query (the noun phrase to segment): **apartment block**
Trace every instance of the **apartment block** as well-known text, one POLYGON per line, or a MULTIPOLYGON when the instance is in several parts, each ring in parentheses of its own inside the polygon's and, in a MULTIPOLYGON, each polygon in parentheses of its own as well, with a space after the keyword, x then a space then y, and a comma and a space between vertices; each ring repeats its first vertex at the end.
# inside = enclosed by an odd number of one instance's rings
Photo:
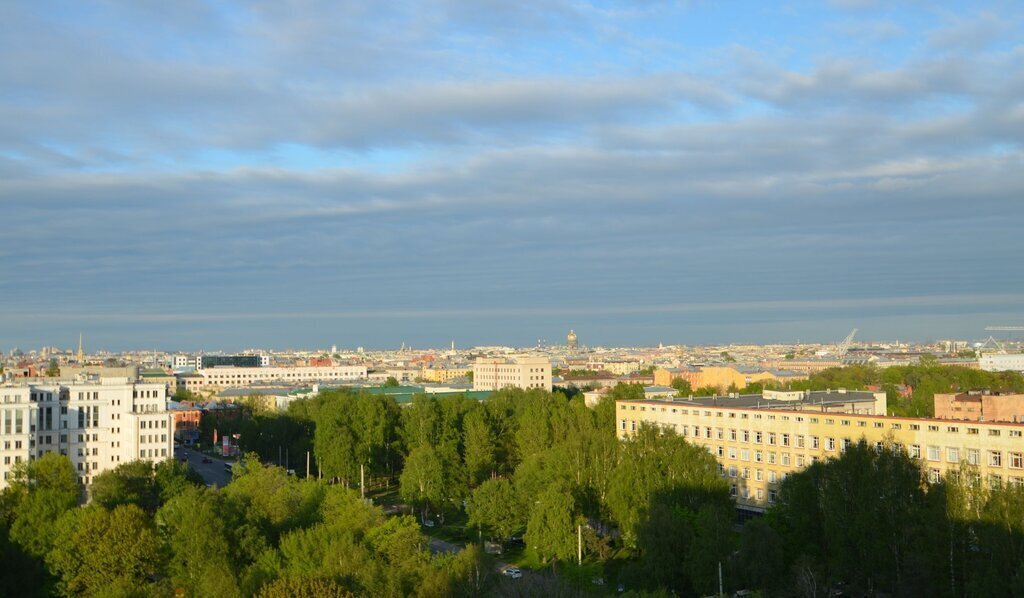
POLYGON ((636 400, 616 402, 616 432, 621 439, 629 436, 646 424, 674 431, 692 443, 702 446, 717 459, 720 475, 728 480, 731 492, 741 509, 762 511, 777 499, 780 486, 785 478, 817 461, 839 456, 850 444, 863 440, 880 449, 885 444, 899 445, 918 461, 932 482, 967 464, 977 467, 979 474, 990 483, 1024 485, 1024 423, 964 422, 923 418, 886 417, 884 398, 875 396, 882 393, 830 391, 780 399, 757 395, 695 399, 636 400))
POLYGON ((199 386, 203 389, 248 386, 258 382, 263 383, 309 383, 314 382, 359 380, 367 377, 367 366, 339 366, 317 367, 302 366, 300 367, 216 367, 197 371, 189 380, 200 383, 192 385, 185 383, 185 387, 191 390, 193 386, 199 386), (201 381, 194 377, 201 376, 201 381))
POLYGON ((0 440, 3 448, 0 466, 0 488, 7 486, 15 464, 39 457, 48 452, 58 452, 69 457, 83 484, 88 485, 94 476, 125 462, 140 459, 156 462, 173 457, 174 422, 166 407, 167 401, 166 386, 162 384, 138 383, 125 378, 104 378, 82 375, 73 380, 0 386, 0 440))
POLYGON ((473 365, 473 390, 486 390, 493 391, 508 387, 527 389, 540 388, 548 391, 552 391, 551 361, 545 357, 518 356, 506 358, 477 358, 473 365))
POLYGON ((1024 422, 1024 394, 995 392, 978 390, 965 393, 938 393, 934 395, 934 413, 936 418, 976 421, 1024 422))

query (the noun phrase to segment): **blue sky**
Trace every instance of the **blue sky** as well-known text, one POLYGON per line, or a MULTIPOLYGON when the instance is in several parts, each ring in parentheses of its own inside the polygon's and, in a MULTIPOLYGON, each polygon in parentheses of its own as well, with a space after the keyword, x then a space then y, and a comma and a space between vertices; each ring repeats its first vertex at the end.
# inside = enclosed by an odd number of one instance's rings
POLYGON ((249 346, 286 347, 511 344, 561 340, 570 326, 590 345, 841 339, 853 326, 872 339, 982 338, 985 324, 1024 324, 1024 152, 1024 7, 1017 1, 625 2, 457 0, 381 3, 316 0, 249 2, 13 2, 0 5, 0 347, 74 344, 81 330, 94 348, 236 349, 249 346))

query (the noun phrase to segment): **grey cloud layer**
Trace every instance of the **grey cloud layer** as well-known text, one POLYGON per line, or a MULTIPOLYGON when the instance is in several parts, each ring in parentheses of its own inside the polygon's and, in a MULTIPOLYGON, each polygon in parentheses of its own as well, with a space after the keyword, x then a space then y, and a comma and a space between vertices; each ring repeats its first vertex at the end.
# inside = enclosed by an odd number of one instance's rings
MULTIPOLYGON (((386 12, 365 3, 331 3, 330 18, 308 19, 291 3, 266 2, 247 15, 182 4, 157 28, 163 13, 118 5, 77 25, 50 21, 16 4, 5 7, 0 54, 0 211, 8 224, 0 240, 0 287, 0 350, 50 317, 60 326, 119 313, 150 314, 148 334, 167 334, 182 314, 212 314, 188 330, 199 336, 216 314, 227 320, 267 320, 267 334, 291 335, 290 320, 346 319, 350 331, 398 335, 380 323, 362 326, 359 317, 422 319, 426 336, 444 327, 487 335, 539 335, 514 323, 530 316, 547 325, 574 315, 624 335, 623 322, 670 335, 745 322, 799 322, 801 310, 831 324, 914 313, 978 319, 1015 313, 1024 294, 1018 271, 1024 183, 1024 47, 973 43, 971 35, 991 24, 985 14, 928 35, 920 47, 945 47, 888 63, 823 55, 801 69, 734 45, 722 51, 729 60, 633 73, 614 66, 519 71, 500 51, 522 49, 515 31, 530 31, 532 52, 557 54, 570 22, 595 30, 617 15, 568 3, 496 4, 505 14, 463 2, 441 2, 430 16, 416 2, 386 12), (117 27, 105 38, 88 28, 112 16, 140 21, 161 44, 117 27), (272 157, 288 145, 309 153, 309 165, 272 157), (476 44, 490 52, 466 53, 476 44)), ((673 340, 655 333, 626 341, 673 340)), ((232 334, 228 323, 210 334, 232 334)))

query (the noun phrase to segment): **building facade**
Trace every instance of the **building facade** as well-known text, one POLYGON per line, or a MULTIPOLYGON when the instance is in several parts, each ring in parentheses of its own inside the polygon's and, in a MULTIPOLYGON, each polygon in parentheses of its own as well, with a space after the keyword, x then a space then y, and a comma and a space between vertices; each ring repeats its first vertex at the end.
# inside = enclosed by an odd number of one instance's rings
POLYGON ((477 358, 473 365, 473 390, 493 391, 508 387, 527 389, 540 388, 548 391, 552 391, 551 361, 545 357, 535 357, 520 356, 507 358, 477 358))
POLYGON ((966 393, 938 393, 934 395, 934 413, 936 418, 975 421, 1024 422, 1024 394, 991 392, 987 391, 973 391, 966 393))
MULTIPOLYGON (((776 500, 782 481, 791 474, 819 461, 838 456, 851 444, 863 440, 873 446, 898 445, 919 462, 932 482, 969 463, 991 484, 1024 484, 1024 424, 983 422, 958 422, 934 419, 892 417, 867 412, 885 408, 884 404, 857 396, 835 397, 839 392, 819 393, 810 402, 794 401, 788 405, 762 397, 763 405, 752 404, 748 396, 730 400, 726 397, 700 403, 676 399, 619 401, 616 407, 616 427, 619 438, 626 438, 646 424, 673 431, 705 449, 718 460, 720 475, 728 480, 730 491, 741 509, 762 511, 776 500), (862 413, 841 411, 860 404, 862 413)), ((873 393, 845 393, 849 395, 868 395, 873 393)))
POLYGON ((367 366, 341 366, 315 367, 301 366, 299 367, 218 367, 196 371, 202 378, 202 389, 248 386, 258 382, 263 383, 305 383, 329 381, 347 381, 367 378, 367 366))
POLYGON ((1024 372, 1024 354, 984 354, 979 359, 980 369, 993 372, 1000 371, 1017 371, 1024 372))
POLYGON ((17 463, 37 458, 48 452, 55 452, 68 456, 83 484, 88 485, 96 475, 129 461, 141 459, 156 462, 173 457, 174 421, 167 409, 166 385, 141 383, 125 379, 81 376, 75 380, 0 386, 0 438, 3 448, 0 466, 0 488, 6 487, 17 463))

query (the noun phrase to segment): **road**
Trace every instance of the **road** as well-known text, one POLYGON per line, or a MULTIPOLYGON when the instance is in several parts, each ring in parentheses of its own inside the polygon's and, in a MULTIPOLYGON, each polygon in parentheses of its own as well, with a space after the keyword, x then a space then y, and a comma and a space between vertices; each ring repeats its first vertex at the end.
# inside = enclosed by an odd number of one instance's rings
POLYGON ((189 466, 201 476, 207 485, 211 484, 219 488, 226 486, 231 480, 231 474, 226 471, 224 465, 225 461, 214 457, 209 457, 211 463, 206 464, 202 463, 203 454, 181 447, 176 447, 174 451, 176 459, 181 460, 183 456, 187 454, 188 462, 189 466))

